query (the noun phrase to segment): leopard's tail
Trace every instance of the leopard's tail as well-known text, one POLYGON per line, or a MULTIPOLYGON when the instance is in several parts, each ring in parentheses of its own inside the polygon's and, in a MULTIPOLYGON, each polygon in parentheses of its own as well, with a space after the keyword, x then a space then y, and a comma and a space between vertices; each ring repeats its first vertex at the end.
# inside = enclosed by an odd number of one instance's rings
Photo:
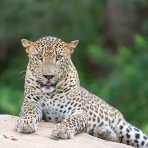
POLYGON ((121 120, 118 124, 115 129, 116 132, 119 136, 121 144, 122 143, 127 144, 133 146, 137 148, 148 148, 148 136, 147 136, 139 129, 125 121, 121 120))

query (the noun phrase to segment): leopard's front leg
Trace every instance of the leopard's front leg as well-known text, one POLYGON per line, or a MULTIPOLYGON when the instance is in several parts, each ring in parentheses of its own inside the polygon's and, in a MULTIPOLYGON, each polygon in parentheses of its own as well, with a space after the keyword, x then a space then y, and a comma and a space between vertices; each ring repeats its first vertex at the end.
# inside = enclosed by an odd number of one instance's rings
POLYGON ((67 118, 62 122, 57 124, 54 130, 52 131, 51 138, 57 138, 66 139, 70 139, 75 135, 79 133, 84 132, 86 131, 87 123, 87 115, 84 113, 80 113, 82 114, 77 114, 70 116, 72 117, 67 118))
POLYGON ((32 133, 36 131, 38 126, 38 124, 42 117, 41 105, 37 102, 30 99, 31 98, 37 97, 35 96, 26 96, 26 98, 24 100, 19 119, 18 118, 16 128, 17 132, 26 133, 32 133))

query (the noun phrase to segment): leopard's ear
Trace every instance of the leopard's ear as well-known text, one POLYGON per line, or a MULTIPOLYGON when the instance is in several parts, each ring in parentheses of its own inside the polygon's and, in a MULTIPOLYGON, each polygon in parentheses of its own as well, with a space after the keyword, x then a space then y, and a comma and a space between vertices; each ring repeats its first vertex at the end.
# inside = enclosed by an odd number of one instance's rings
POLYGON ((22 46, 25 48, 29 48, 27 47, 31 46, 32 43, 33 42, 26 39, 21 39, 22 46))
POLYGON ((32 41, 25 39, 21 39, 22 46, 26 49, 27 54, 30 54, 32 52, 36 45, 36 43, 32 41))
POLYGON ((68 42, 66 46, 69 50, 70 54, 72 54, 74 50, 74 48, 76 48, 79 43, 79 40, 73 40, 75 41, 71 41, 69 44, 68 42))
POLYGON ((71 41, 69 44, 69 47, 73 49, 76 48, 79 43, 79 40, 73 40, 75 41, 71 41))

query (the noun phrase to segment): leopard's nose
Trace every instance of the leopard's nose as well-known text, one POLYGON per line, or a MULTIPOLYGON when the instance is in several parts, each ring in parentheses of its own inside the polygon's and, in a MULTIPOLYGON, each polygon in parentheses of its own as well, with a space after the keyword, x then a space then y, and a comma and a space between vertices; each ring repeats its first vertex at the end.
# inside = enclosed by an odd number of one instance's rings
POLYGON ((53 78, 55 76, 53 75, 43 75, 45 78, 49 80, 53 78))

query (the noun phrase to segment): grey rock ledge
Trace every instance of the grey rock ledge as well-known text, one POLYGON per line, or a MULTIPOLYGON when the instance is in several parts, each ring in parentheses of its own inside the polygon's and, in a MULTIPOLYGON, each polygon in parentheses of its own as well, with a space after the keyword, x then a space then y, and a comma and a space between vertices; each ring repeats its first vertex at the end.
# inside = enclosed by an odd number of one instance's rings
POLYGON ((85 133, 80 134, 76 136, 72 139, 68 140, 54 140, 49 138, 54 125, 53 123, 43 122, 42 121, 39 125, 39 128, 37 132, 32 134, 25 134, 17 133, 15 130, 16 121, 18 117, 13 116, 9 115, 0 115, 0 148, 132 148, 132 147, 122 144, 103 140, 89 135, 85 133))

